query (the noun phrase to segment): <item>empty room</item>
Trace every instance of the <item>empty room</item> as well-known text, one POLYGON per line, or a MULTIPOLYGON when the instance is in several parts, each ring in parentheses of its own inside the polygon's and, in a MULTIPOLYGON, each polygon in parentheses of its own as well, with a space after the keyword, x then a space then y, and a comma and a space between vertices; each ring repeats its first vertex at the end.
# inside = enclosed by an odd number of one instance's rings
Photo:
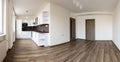
POLYGON ((0 0, 0 62, 120 62, 120 27, 120 1, 118 0, 0 0))

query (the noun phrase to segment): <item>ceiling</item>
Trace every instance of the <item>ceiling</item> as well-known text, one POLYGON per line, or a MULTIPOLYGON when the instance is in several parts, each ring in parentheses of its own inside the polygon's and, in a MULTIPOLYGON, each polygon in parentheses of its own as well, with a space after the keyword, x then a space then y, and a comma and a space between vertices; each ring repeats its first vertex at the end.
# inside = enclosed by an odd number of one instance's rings
POLYGON ((48 1, 46 0, 13 0, 13 4, 15 11, 15 12, 17 16, 35 16, 43 7, 48 1))
POLYGON ((89 12, 102 11, 108 11, 109 12, 114 10, 117 5, 119 0, 78 0, 83 4, 81 4, 83 8, 81 9, 74 4, 73 5, 73 0, 52 0, 52 2, 53 2, 65 7, 65 8, 70 9, 70 10, 75 12, 78 13, 89 12))
MULTIPOLYGON (((82 4, 81 4, 83 8, 81 9, 74 4, 73 5, 73 0, 49 0, 53 3, 55 3, 64 7, 70 10, 71 11, 78 13, 88 12, 103 11, 107 12, 105 11, 109 12, 113 11, 117 5, 118 1, 119 0, 80 0, 82 4)), ((36 15, 45 4, 48 3, 48 0, 13 0, 14 6, 15 11, 18 16, 22 16, 25 15, 23 16, 27 15, 32 16, 36 15), (29 10, 28 11, 28 12, 25 11, 29 10)))

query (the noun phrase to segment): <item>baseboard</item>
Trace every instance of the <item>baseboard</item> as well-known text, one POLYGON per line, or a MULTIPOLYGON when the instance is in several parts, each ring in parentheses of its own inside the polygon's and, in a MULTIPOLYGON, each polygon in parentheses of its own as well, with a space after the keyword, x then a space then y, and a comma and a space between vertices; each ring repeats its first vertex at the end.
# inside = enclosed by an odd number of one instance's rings
POLYGON ((111 40, 94 40, 97 41, 113 41, 111 40))
MULTIPOLYGON (((87 40, 89 41, 113 41, 111 40, 87 40)), ((86 40, 86 39, 77 38, 77 40, 86 40)))
POLYGON ((116 42, 112 41, 116 48, 118 48, 119 52, 120 50, 120 48, 116 42))
POLYGON ((48 47, 52 47, 57 46, 68 43, 71 41, 66 41, 68 42, 65 42, 58 44, 49 45, 48 47))
POLYGON ((32 38, 30 38, 18 38, 15 40, 28 40, 32 38))
POLYGON ((76 38, 76 40, 85 40, 87 39, 76 38))

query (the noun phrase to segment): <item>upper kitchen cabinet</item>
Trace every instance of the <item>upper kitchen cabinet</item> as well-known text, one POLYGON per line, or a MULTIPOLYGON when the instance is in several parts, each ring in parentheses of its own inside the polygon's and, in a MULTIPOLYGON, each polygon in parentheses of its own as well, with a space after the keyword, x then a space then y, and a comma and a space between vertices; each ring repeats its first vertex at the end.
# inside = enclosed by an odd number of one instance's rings
POLYGON ((23 20, 22 23, 27 23, 29 27, 30 26, 34 26, 33 22, 34 24, 34 22, 35 21, 31 20, 27 19, 29 20, 23 20))
POLYGON ((43 19, 43 24, 49 24, 49 12, 47 11, 43 11, 42 15, 43 19))
POLYGON ((44 4, 44 7, 38 14, 35 19, 38 18, 37 21, 38 19, 38 25, 43 24, 49 24, 50 22, 50 4, 46 4, 45 6, 44 4))

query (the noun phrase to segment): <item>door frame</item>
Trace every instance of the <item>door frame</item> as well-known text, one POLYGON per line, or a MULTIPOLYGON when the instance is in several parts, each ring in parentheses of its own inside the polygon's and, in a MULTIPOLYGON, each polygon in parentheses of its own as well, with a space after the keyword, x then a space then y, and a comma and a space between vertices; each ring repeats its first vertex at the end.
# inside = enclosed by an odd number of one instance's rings
POLYGON ((86 32, 86 37, 85 35, 87 41, 87 20, 93 20, 94 22, 94 30, 95 30, 94 33, 95 31, 94 35, 94 39, 92 40, 95 40, 96 36, 95 37, 96 32, 95 28, 96 26, 96 24, 95 19, 85 19, 85 24, 86 28, 85 26, 86 32))
POLYGON ((70 18, 70 41, 75 40, 76 40, 76 19, 71 17, 70 18), (71 22, 73 18, 75 22, 75 29, 74 27, 75 31, 75 39, 72 39, 72 29, 71 22))

